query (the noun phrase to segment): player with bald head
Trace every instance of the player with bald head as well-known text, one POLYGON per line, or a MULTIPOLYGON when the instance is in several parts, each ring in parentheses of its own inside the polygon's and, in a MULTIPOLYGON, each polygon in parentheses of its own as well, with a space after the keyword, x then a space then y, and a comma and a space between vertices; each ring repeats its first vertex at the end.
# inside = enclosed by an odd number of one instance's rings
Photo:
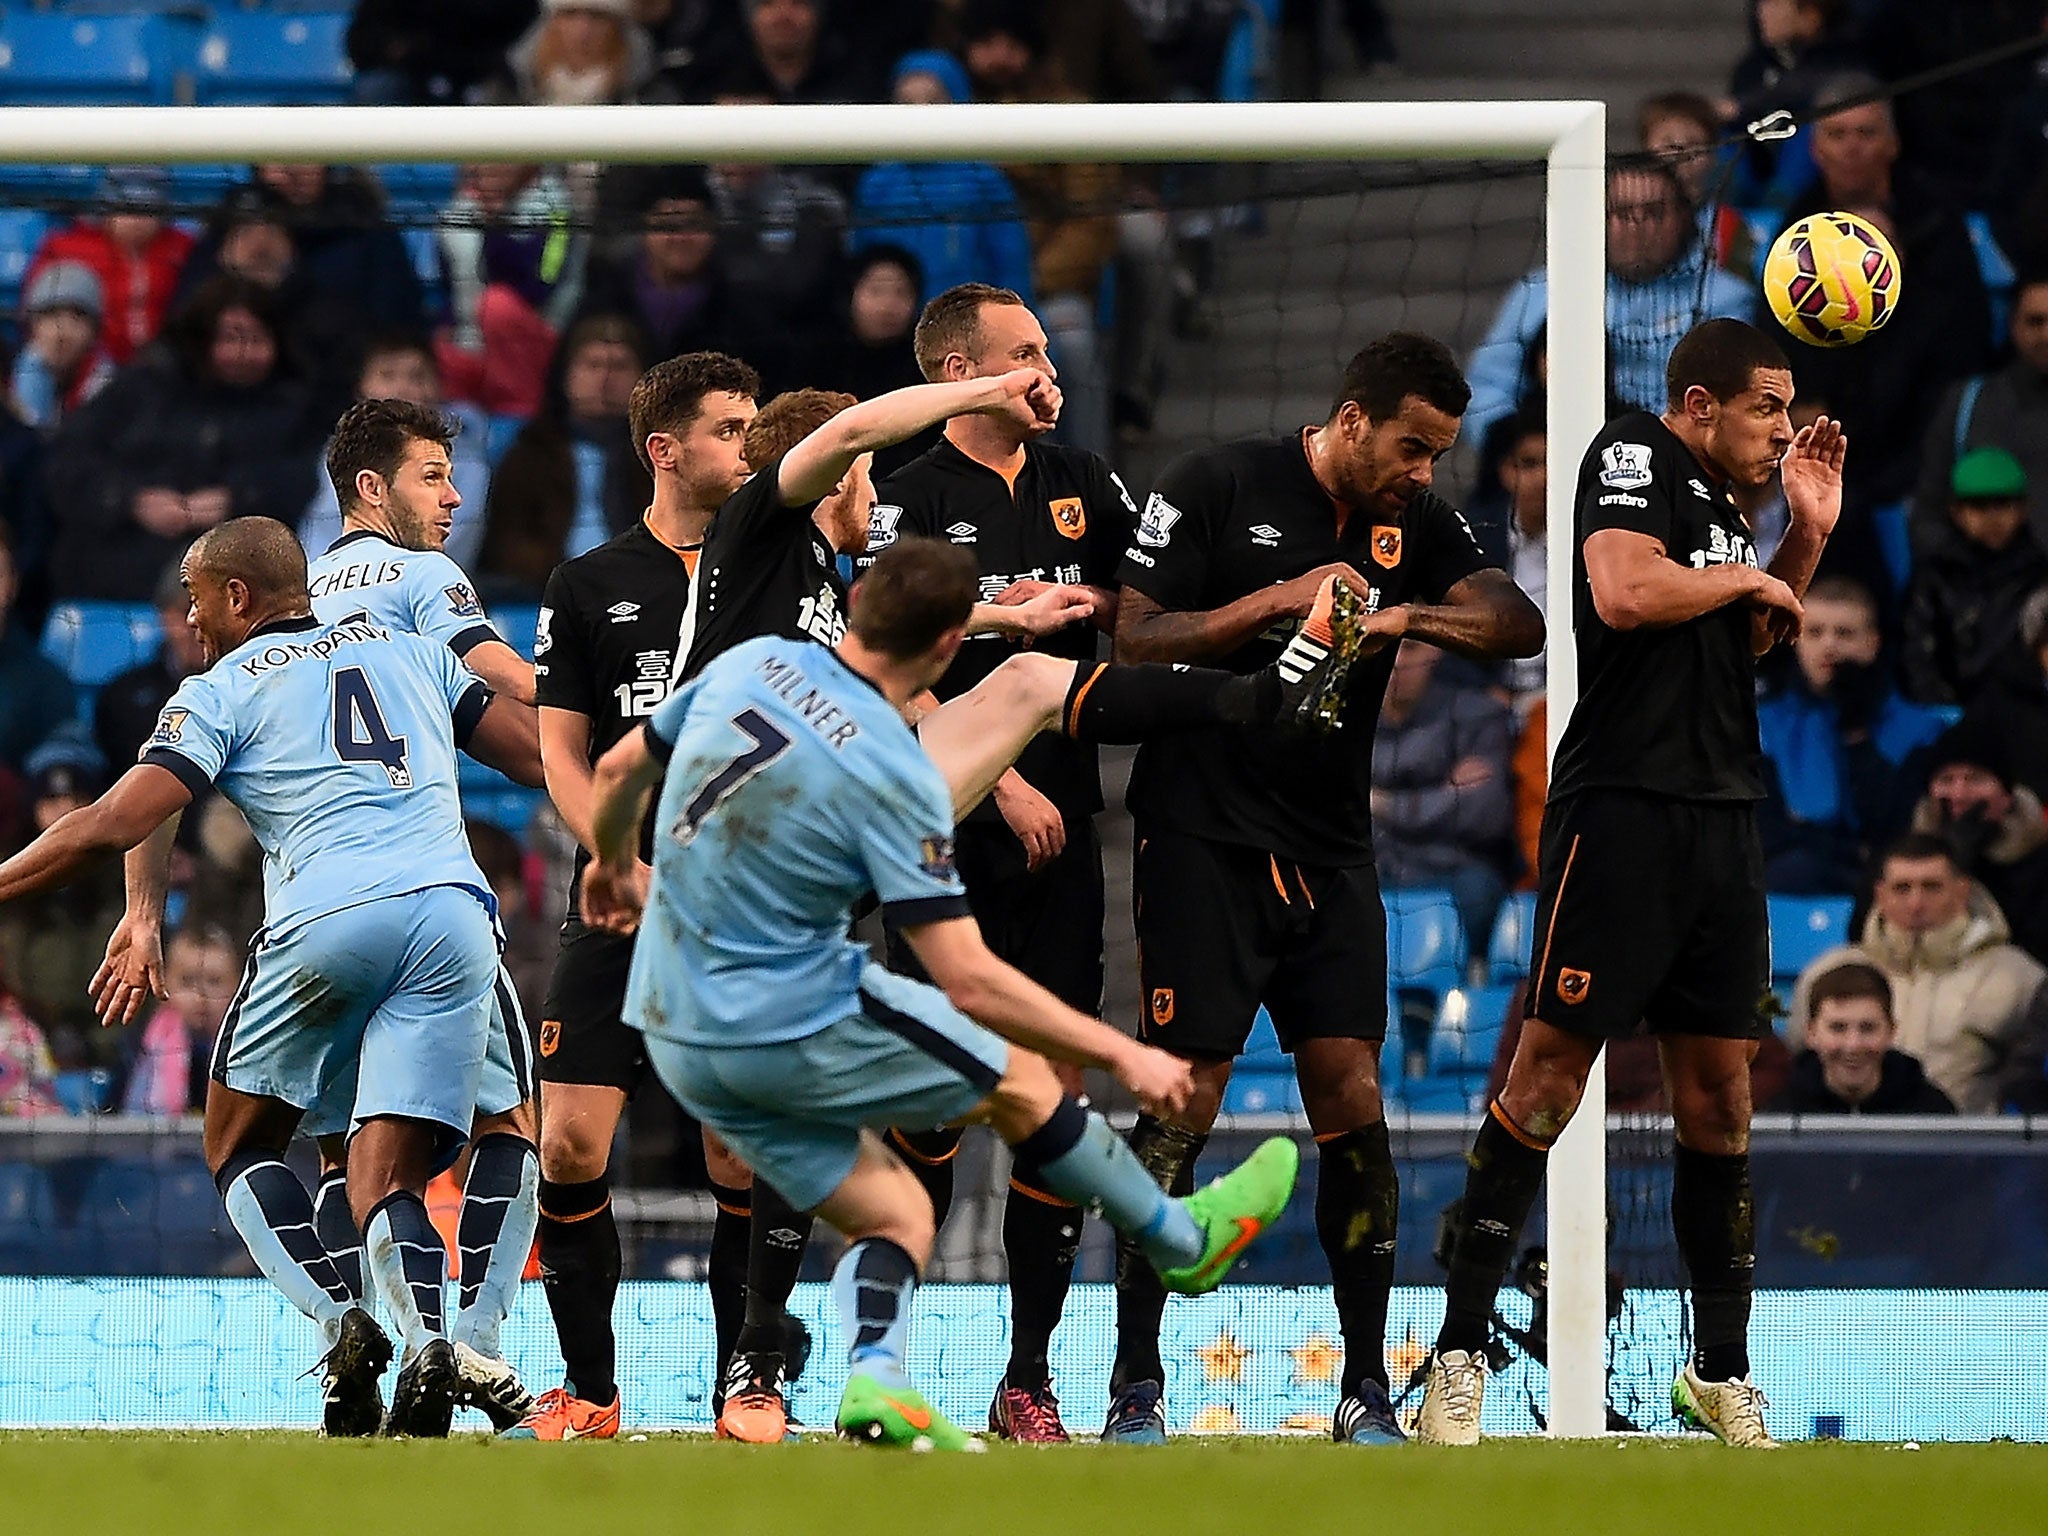
POLYGON ((136 764, 99 800, 65 816, 0 868, 0 904, 64 883, 101 858, 135 848, 206 789, 217 788, 243 815, 266 853, 264 925, 211 1057, 204 1150, 229 1214, 261 1270, 322 1330, 326 1431, 371 1434, 384 1416, 377 1384, 392 1345, 366 1310, 353 1304, 316 1236, 309 1193, 281 1158, 304 1113, 335 1083, 356 1082, 347 1191, 385 1309, 404 1335, 405 1355, 386 1428, 391 1434, 446 1435, 458 1383, 455 1355, 441 1328, 445 1252, 423 1205, 424 1187, 467 1137, 484 1057, 498 947, 488 885, 469 852, 456 791, 457 748, 516 771, 536 754, 531 723, 502 703, 440 643, 361 620, 323 627, 312 615, 303 550, 281 522, 248 517, 213 528, 189 550, 181 572, 207 668, 178 686, 136 764))

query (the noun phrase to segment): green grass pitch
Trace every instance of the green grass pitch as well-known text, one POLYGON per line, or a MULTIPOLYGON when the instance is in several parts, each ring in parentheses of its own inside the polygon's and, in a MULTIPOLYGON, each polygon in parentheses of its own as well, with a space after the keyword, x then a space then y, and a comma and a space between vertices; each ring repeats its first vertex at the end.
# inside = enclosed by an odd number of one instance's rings
POLYGON ((686 1436, 575 1445, 498 1445, 476 1435, 439 1443, 324 1443, 303 1435, 31 1433, 0 1434, 0 1528, 13 1532, 298 1536, 302 1533, 590 1532, 590 1536, 778 1531, 797 1536, 1008 1536, 1008 1532, 1117 1536, 1336 1536, 1349 1531, 1583 1536, 1704 1531, 1802 1536, 2043 1532, 2048 1445, 1891 1446, 1815 1443, 1772 1454, 1734 1453, 1711 1443, 1501 1441, 1470 1451, 1353 1449, 1305 1439, 1181 1440, 1165 1448, 991 1448, 986 1456, 916 1456, 823 1442, 756 1450, 686 1436))

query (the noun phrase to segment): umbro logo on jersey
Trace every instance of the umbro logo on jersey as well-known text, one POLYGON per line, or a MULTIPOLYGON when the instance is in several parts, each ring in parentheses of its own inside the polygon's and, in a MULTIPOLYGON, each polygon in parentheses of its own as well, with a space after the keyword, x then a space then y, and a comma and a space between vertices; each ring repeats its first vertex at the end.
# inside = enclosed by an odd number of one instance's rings
POLYGON ((1254 545, 1261 547, 1277 547, 1282 535, 1281 531, 1269 524, 1262 523, 1249 529, 1254 545))
POLYGON ((1704 483, 1696 478, 1689 478, 1687 483, 1691 491, 1696 495, 1702 498, 1712 500, 1712 493, 1704 483))
POLYGON ((977 536, 978 532, 976 525, 961 520, 948 527, 945 531, 950 541, 956 543, 972 542, 977 536))
POLYGON ((630 601, 620 601, 605 610, 614 624, 629 622, 639 614, 641 605, 630 601))

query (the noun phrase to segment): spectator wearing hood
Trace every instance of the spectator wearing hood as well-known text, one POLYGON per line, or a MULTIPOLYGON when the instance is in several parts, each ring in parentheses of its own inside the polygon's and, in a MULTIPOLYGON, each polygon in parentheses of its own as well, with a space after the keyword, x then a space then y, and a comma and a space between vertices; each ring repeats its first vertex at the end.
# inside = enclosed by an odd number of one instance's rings
POLYGON ((1886 842, 1907 822, 1928 746, 1947 728, 1952 712, 1910 702, 1899 693, 1882 662, 1879 611, 1869 590, 1846 576, 1818 578, 1807 592, 1802 630, 1758 703, 1759 736, 1767 767, 1765 799, 1758 809, 1768 889, 1781 892, 1817 894, 1851 891, 1861 884, 1872 850, 1886 842))
MULTIPOLYGON (((1660 413, 1666 406, 1665 366, 1677 341, 1696 324, 1710 318, 1754 319, 1756 295, 1746 283, 1709 263, 1697 236, 1693 211, 1670 164, 1660 161, 1617 164, 1610 169, 1607 184, 1608 273, 1605 302, 1612 388, 1624 407, 1660 413)), ((1461 430, 1473 442, 1483 442, 1493 424, 1516 409, 1528 374, 1528 354, 1539 342, 1547 319, 1548 273, 1540 268, 1523 277, 1507 294, 1468 368, 1472 397, 1461 430)))
POLYGON ((1815 976, 1807 991, 1806 1047, 1794 1058, 1788 1083, 1766 1107, 1771 1112, 1802 1114, 1955 1114, 1955 1104, 1929 1081, 1919 1060, 1895 1048, 1898 1032, 1892 1009, 1892 990, 1882 971, 1868 964, 1845 962, 1815 976))
POLYGON ((1928 755, 1927 792, 1914 809, 1912 830, 1937 835, 1949 846, 1961 868, 1993 897, 2006 917, 2015 944, 2048 966, 2048 824, 2040 797, 2014 781, 2004 735, 1992 722, 1980 719, 1953 728, 1936 741, 1928 755))
MULTIPOLYGON (((882 244, 866 246, 857 258, 848 300, 846 325, 835 349, 820 363, 817 376, 821 386, 865 399, 927 382, 914 356, 913 335, 926 286, 916 257, 907 250, 882 244)), ((870 470, 876 484, 934 447, 944 434, 940 422, 898 444, 876 451, 870 470)))
POLYGON ((250 182, 226 195, 214 229, 193 252, 180 291, 189 293, 221 266, 221 245, 237 214, 267 213, 289 233, 294 253, 291 277, 319 294, 344 297, 369 329, 419 329, 426 323, 424 297, 412 259, 399 232, 388 222, 383 188, 369 175, 359 169, 316 165, 257 164, 250 182))
POLYGON ((632 440, 628 422, 629 396, 648 360, 645 340, 628 317, 591 314, 576 323, 562 343, 545 409, 516 436, 494 476, 477 574, 535 601, 553 568, 630 528, 651 501, 652 483, 632 440))
POLYGON ((162 342, 65 423, 50 446, 46 483, 57 518, 54 586, 66 596, 148 602, 164 565, 183 552, 193 537, 229 517, 261 514, 292 524, 312 491, 312 453, 320 429, 309 424, 309 392, 282 361, 280 324, 272 295, 254 284, 224 274, 207 283, 173 319, 162 342))
POLYGON ((55 261, 43 267, 28 288, 23 301, 24 339, 12 370, 11 387, 14 406, 21 419, 33 427, 52 431, 64 417, 97 395, 111 379, 115 368, 100 339, 104 307, 98 278, 89 267, 74 261, 55 261))
POLYGON ((2017 459, 2003 448, 1975 448, 1955 462, 1946 522, 1923 529, 1901 621, 1903 675, 1909 695, 1926 703, 1967 704, 2000 672, 2025 666, 2020 617, 2028 597, 2048 579, 2048 554, 2034 540, 2027 517, 2027 478, 2017 459))
MULTIPOLYGON (((939 293, 966 282, 982 282, 1016 291, 1029 305, 1032 300, 1032 246, 1010 180, 1000 168, 986 161, 896 162, 877 164, 863 173, 853 194, 852 245, 856 253, 873 245, 894 245, 912 252, 922 266, 926 293, 939 293)), ((896 103, 924 105, 968 102, 974 99, 967 70, 954 55, 934 48, 906 54, 897 64, 891 93, 896 103)))
POLYGON ((138 350, 157 338, 172 307, 180 273, 195 243, 191 235, 169 223, 169 174, 160 166, 115 166, 106 171, 100 187, 101 212, 74 221, 44 237, 26 276, 31 286, 44 266, 55 261, 76 261, 91 270, 99 280, 102 299, 101 343, 116 365, 126 364, 138 350))

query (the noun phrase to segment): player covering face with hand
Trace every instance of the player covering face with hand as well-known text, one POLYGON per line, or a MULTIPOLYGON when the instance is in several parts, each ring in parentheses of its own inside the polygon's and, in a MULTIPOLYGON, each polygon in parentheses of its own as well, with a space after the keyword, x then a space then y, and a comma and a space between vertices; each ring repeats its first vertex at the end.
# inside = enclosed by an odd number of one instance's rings
POLYGON ((869 1442, 962 1448, 971 1443, 913 1388, 905 1368, 910 1297, 934 1239, 931 1205, 913 1174, 876 1137, 887 1126, 985 1120, 1069 1199, 1094 1202, 1137 1241, 1175 1290, 1208 1291, 1286 1203, 1299 1159, 1292 1142, 1275 1138, 1224 1179, 1184 1201, 1168 1198, 1104 1122, 1063 1092, 1039 1050, 1110 1071, 1144 1104, 1170 1113, 1191 1088, 1186 1067, 1076 1012, 989 953, 974 926, 951 857, 954 792, 903 721, 902 710, 952 662, 974 602, 976 571, 970 556, 934 541, 908 540, 886 554, 855 590, 850 631, 834 650, 777 638, 751 640, 721 657, 598 764, 597 861, 585 875, 585 913, 619 927, 643 921, 627 1003, 664 1083, 799 1209, 814 1209, 852 1241, 833 1278, 849 1337, 851 1373, 837 1417, 842 1433, 869 1442), (873 889, 939 988, 891 976, 845 936, 853 904, 873 889), (662 782, 651 888, 633 858, 634 833, 654 783, 662 782))

